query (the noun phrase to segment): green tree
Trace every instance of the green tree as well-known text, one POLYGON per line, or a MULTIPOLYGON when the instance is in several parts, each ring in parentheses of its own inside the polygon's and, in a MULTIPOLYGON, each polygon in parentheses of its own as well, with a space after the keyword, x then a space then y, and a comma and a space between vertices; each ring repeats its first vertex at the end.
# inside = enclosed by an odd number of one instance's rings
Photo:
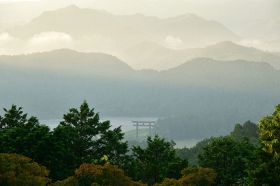
POLYGON ((101 122, 100 123, 99 114, 94 112, 94 109, 90 109, 88 104, 84 101, 79 109, 73 108, 68 113, 64 115, 64 119, 57 128, 54 129, 51 141, 55 142, 53 144, 51 157, 53 158, 50 167, 52 175, 55 179, 60 179, 72 175, 74 170, 83 163, 102 163, 102 158, 105 154, 108 158, 108 161, 112 164, 123 165, 126 157, 127 149, 127 143, 122 141, 124 135, 119 128, 111 130, 111 126, 109 121, 101 122))
POLYGON ((198 155, 203 152, 204 147, 211 143, 214 138, 215 137, 210 137, 212 138, 208 138, 204 139, 196 144, 194 147, 188 148, 176 149, 176 152, 177 154, 180 158, 188 160, 189 165, 193 166, 197 166, 198 164, 198 155))
POLYGON ((280 105, 278 105, 277 107, 276 105, 275 112, 270 116, 264 117, 260 122, 259 126, 260 132, 260 140, 264 151, 272 155, 274 159, 279 159, 280 157, 280 105))
POLYGON ((0 116, 0 152, 5 153, 15 153, 24 155, 30 157, 36 161, 40 162, 44 161, 46 153, 48 148, 48 143, 47 143, 49 136, 50 129, 46 126, 40 125, 38 119, 35 117, 30 117, 25 113, 23 113, 22 108, 12 105, 11 109, 4 109, 4 116, 0 116))
POLYGON ((147 142, 147 148, 142 148, 139 146, 135 146, 132 148, 134 165, 135 170, 131 171, 136 174, 132 176, 137 180, 140 179, 144 182, 150 184, 161 182, 165 178, 176 178, 180 177, 180 173, 183 168, 187 167, 187 161, 180 159, 176 154, 174 147, 175 143, 166 141, 157 136, 153 137, 155 138, 148 137, 147 142))
POLYGON ((232 185, 236 183, 241 179, 247 176, 246 171, 248 168, 248 163, 254 158, 254 154, 255 146, 251 144, 248 140, 237 141, 231 137, 220 137, 214 139, 210 144, 205 147, 203 151, 199 156, 199 162, 200 166, 204 167, 208 167, 214 169, 217 173, 217 185, 227 186, 232 185))
MULTIPOLYGON (((258 145, 259 141, 258 136, 258 126, 254 123, 250 121, 247 121, 243 124, 236 124, 234 129, 231 133, 230 136, 239 141, 241 141, 245 138, 249 139, 250 142, 256 145, 258 145)), ((188 159, 189 165, 196 166, 198 165, 198 155, 202 152, 204 147, 208 145, 214 139, 216 138, 212 137, 211 138, 207 138, 197 143, 194 147, 188 148, 176 149, 176 152, 180 158, 184 159, 188 159)))
POLYGON ((254 123, 250 121, 246 121, 243 125, 239 124, 236 124, 234 129, 231 133, 231 135, 234 139, 238 140, 242 140, 244 138, 248 138, 252 143, 257 144, 258 142, 258 126, 254 123))
POLYGON ((48 177, 48 170, 44 167, 35 162, 31 159, 24 156, 19 155, 15 154, 7 154, 3 153, 5 154, 0 154, 0 185, 5 186, 46 186, 49 182, 50 184, 50 180, 48 177))
POLYGON ((261 147, 258 147, 254 153, 254 158, 253 160, 249 162, 249 165, 247 170, 248 174, 248 177, 246 178, 247 184, 245 185, 254 186, 268 186, 272 185, 272 186, 276 185, 280 185, 280 174, 279 176, 280 168, 280 162, 276 160, 273 159, 272 156, 263 151, 261 147))
POLYGON ((47 158, 46 166, 49 168, 50 172, 50 177, 54 180, 64 179, 65 178, 69 176, 74 174, 74 170, 79 166, 81 161, 78 156, 73 149, 74 149, 74 138, 76 134, 76 133, 73 129, 73 128, 62 126, 58 126, 60 127, 55 128, 51 135, 50 140, 49 152, 46 154, 47 158))
POLYGON ((261 144, 260 148, 256 151, 255 156, 256 158, 252 161, 250 169, 248 170, 249 174, 248 180, 250 185, 258 186, 259 185, 280 185, 280 154, 279 156, 280 150, 280 141, 279 143, 280 137, 280 105, 277 105, 274 112, 271 116, 267 116, 260 120, 259 126, 260 144, 261 144))

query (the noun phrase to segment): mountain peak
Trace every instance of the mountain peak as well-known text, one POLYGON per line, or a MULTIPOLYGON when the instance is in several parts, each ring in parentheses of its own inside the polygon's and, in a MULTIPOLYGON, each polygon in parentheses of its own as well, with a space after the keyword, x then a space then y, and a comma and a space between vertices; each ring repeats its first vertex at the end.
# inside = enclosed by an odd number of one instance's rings
POLYGON ((33 21, 41 21, 42 17, 44 18, 48 18, 50 16, 54 16, 56 17, 58 13, 71 14, 81 11, 82 9, 77 6, 77 5, 71 4, 73 5, 66 6, 66 7, 54 10, 51 10, 43 12, 41 15, 33 19, 33 21))
POLYGON ((67 6, 63 8, 57 9, 49 12, 55 13, 62 14, 60 13, 69 14, 73 14, 73 16, 78 16, 78 15, 86 13, 84 16, 86 17, 84 18, 88 18, 85 16, 92 16, 92 14, 109 15, 111 15, 112 14, 104 10, 100 9, 85 8, 81 8, 74 4, 67 6))
POLYGON ((186 13, 186 14, 179 15, 174 17, 167 18, 167 20, 181 20, 179 21, 188 20, 206 20, 194 14, 190 13, 186 13))
POLYGON ((67 10, 72 10, 70 11, 75 10, 80 10, 80 9, 77 5, 73 4, 68 6, 67 6, 64 8, 62 9, 67 10))
POLYGON ((242 46, 237 44, 231 41, 224 41, 217 43, 212 46, 221 47, 244 47, 242 46))
POLYGON ((44 53, 46 54, 49 53, 64 54, 75 54, 82 53, 75 50, 68 48, 59 48, 61 49, 57 49, 44 52, 40 52, 41 54, 44 53))
POLYGON ((205 48, 220 49, 237 50, 244 50, 248 51, 261 52, 265 52, 261 50, 253 47, 246 46, 236 43, 235 43, 231 41, 222 41, 224 42, 220 42, 213 45, 211 45, 205 48))

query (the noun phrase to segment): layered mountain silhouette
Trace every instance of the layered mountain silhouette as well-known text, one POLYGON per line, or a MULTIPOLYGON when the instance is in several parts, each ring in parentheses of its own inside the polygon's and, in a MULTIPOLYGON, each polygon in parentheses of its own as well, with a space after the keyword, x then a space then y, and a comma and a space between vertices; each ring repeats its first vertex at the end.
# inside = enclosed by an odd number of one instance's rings
POLYGON ((256 121, 266 113, 270 112, 276 102, 280 102, 280 73, 269 64, 252 62, 242 60, 228 61, 220 61, 207 58, 198 58, 171 69, 159 72, 151 70, 136 71, 120 60, 110 55, 98 53, 83 53, 64 49, 49 52, 16 56, 0 56, 0 107, 7 107, 14 103, 24 107, 26 111, 43 119, 60 118, 70 107, 79 105, 85 98, 91 104, 95 106, 98 111, 107 116, 142 116, 165 117, 179 115, 192 118, 186 126, 192 127, 199 121, 204 121, 200 127, 207 127, 206 136, 224 134, 232 129, 233 123, 248 120, 256 121))
POLYGON ((107 54, 99 53, 83 53, 68 49, 61 49, 48 52, 36 53, 27 55, 3 56, 0 57, 0 63, 2 67, 5 66, 9 67, 16 69, 28 69, 32 70, 53 73, 62 73, 71 75, 88 76, 97 75, 107 77, 122 77, 123 75, 127 76, 129 74, 133 71, 128 65, 117 58, 113 56, 107 54))
POLYGON ((124 51, 122 55, 124 60, 128 61, 137 68, 147 68, 162 69, 166 69, 180 65, 189 60, 202 57, 209 58, 217 60, 244 60, 258 62, 265 62, 270 64, 274 67, 278 69, 280 68, 280 59, 279 55, 272 53, 267 52, 254 48, 250 47, 246 47, 229 41, 224 41, 202 48, 197 48, 181 50, 175 50, 161 46, 161 45, 153 43, 142 43, 134 46, 124 51))
POLYGON ((48 32, 60 32, 68 34, 78 40, 86 40, 93 41, 97 38, 101 38, 115 46, 116 49, 123 48, 143 42, 156 42, 177 47, 204 46, 204 45, 226 40, 237 40, 238 38, 234 33, 218 22, 207 20, 192 14, 188 14, 176 17, 161 19, 161 18, 145 16, 140 14, 130 15, 114 15, 102 10, 86 9, 82 9, 74 5, 57 10, 45 12, 41 15, 37 17, 27 24, 7 31, 16 37, 29 38, 37 34, 48 32))

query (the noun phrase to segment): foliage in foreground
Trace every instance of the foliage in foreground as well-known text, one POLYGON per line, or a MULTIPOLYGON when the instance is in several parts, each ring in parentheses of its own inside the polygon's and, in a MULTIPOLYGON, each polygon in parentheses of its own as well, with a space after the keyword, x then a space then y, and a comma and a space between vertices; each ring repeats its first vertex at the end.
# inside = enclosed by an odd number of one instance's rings
POLYGON ((217 176, 216 172, 212 169, 208 168, 187 168, 182 171, 182 175, 183 175, 180 179, 176 180, 177 179, 164 179, 164 181, 163 182, 159 184, 155 184, 155 186, 211 186, 215 184, 216 176, 217 176))
POLYGON ((248 162, 252 160, 254 156, 255 147, 247 140, 238 141, 228 136, 226 137, 222 137, 213 139, 212 143, 211 143, 205 147, 203 152, 199 156, 199 162, 200 166, 204 167, 208 167, 213 169, 218 173, 217 180, 217 185, 234 185, 238 180, 242 179, 247 176, 246 171, 248 168, 248 162))
POLYGON ((38 119, 34 117, 28 118, 27 114, 23 113, 22 108, 17 108, 14 104, 9 110, 4 109, 5 113, 3 117, 0 117, 0 152, 5 153, 15 153, 24 155, 29 157, 49 168, 52 179, 56 180, 65 178, 73 174, 75 169, 79 167, 83 163, 98 163, 104 155, 109 156, 111 164, 117 164, 122 166, 126 158, 126 154, 128 150, 127 143, 122 141, 123 139, 123 134, 120 128, 110 129, 111 126, 109 121, 100 122, 99 115, 89 108, 88 104, 84 102, 79 109, 72 108, 68 113, 64 115, 64 120, 52 131, 46 126, 40 125, 38 119))
POLYGON ((277 105, 274 112, 272 115, 264 117, 259 123, 259 127, 260 143, 261 145, 256 154, 256 158, 251 163, 251 168, 249 172, 249 176, 248 180, 251 185, 280 185, 280 146, 280 105, 277 105))
POLYGON ((134 146, 132 149, 133 154, 132 155, 132 163, 131 167, 135 169, 129 172, 135 173, 131 176, 137 180, 139 179, 148 184, 152 184, 160 182, 165 178, 176 178, 180 177, 181 170, 188 166, 187 160, 183 160, 178 157, 174 148, 175 144, 159 137, 160 136, 155 136, 154 138, 148 137, 147 142, 147 148, 142 148, 139 146, 134 146))
MULTIPOLYGON (((124 171, 118 168, 117 166, 107 163, 103 165, 89 164, 83 164, 76 170, 74 175, 64 180, 60 181, 50 184, 50 180, 48 177, 48 172, 46 168, 32 161, 31 159, 24 156, 13 154, 0 154, 0 185, 11 186, 31 186, 35 185, 42 186, 48 185, 55 186, 148 186, 140 182, 135 182, 130 178, 125 175, 124 171)), ((156 184, 153 186, 165 186, 169 185, 188 186, 210 186, 215 183, 216 175, 215 171, 211 169, 207 168, 187 168, 182 171, 182 177, 178 180, 171 178, 167 178, 160 184, 156 184)))
POLYGON ((93 185, 144 185, 134 181, 139 180, 150 185, 154 184, 158 186, 205 186, 210 185, 224 186, 231 185, 268 186, 280 185, 280 131, 280 105, 276 107, 275 112, 270 116, 264 117, 260 122, 258 131, 254 123, 247 122, 242 126, 237 124, 230 136, 213 138, 200 143, 199 151, 194 154, 199 154, 198 158, 200 166, 206 168, 197 168, 187 167, 187 162, 178 157, 174 147, 174 143, 161 138, 157 136, 148 138, 146 147, 135 146, 131 150, 132 154, 127 155, 127 143, 123 141, 123 134, 120 128, 110 130, 110 122, 99 122, 99 115, 84 102, 79 109, 70 109, 69 113, 64 115, 64 119, 57 128, 52 131, 46 126, 39 124, 37 118, 28 116, 19 108, 13 105, 10 110, 5 109, 4 116, 0 116, 0 154, 0 178, 0 185, 24 185, 28 186, 39 185, 49 185, 51 179, 55 181, 60 178, 64 178, 52 185, 88 186, 93 185), (18 155, 5 153, 16 153, 29 156, 29 158, 18 155), (44 166, 50 168, 50 179, 48 175, 48 171, 44 166), (259 143, 255 138, 260 134, 259 143), (45 166, 38 165, 35 161, 45 166))
POLYGON ((47 185, 50 181, 48 177, 49 172, 46 168, 40 165, 29 158, 20 155, 14 154, 7 154, 3 153, 5 154, 0 154, 0 185, 5 186, 28 186, 30 185, 43 186, 47 185))
POLYGON ((51 175, 56 179, 62 179, 73 174, 75 168, 77 168, 83 163, 102 163, 102 158, 105 154, 110 159, 110 163, 122 166, 126 158, 126 154, 128 150, 127 143, 122 141, 124 135, 119 127, 118 128, 111 130, 111 126, 109 121, 100 122, 99 114, 95 113, 94 109, 90 109, 88 104, 84 102, 79 109, 73 108, 68 113, 63 116, 64 120, 56 127, 52 133, 51 139, 52 145, 51 149, 53 154, 48 158, 51 162, 48 166, 51 170, 51 175))
MULTIPOLYGON (((236 124, 233 131, 231 132, 229 136, 238 141, 240 141, 244 140, 244 138, 248 139, 251 143, 255 145, 259 145, 258 132, 259 132, 257 124, 254 123, 250 121, 247 121, 243 124, 236 124)), ((212 138, 207 138, 197 143, 194 147, 188 148, 176 149, 176 151, 179 157, 183 159, 187 159, 190 165, 194 166, 198 166, 198 155, 202 153, 203 152, 205 147, 210 144, 216 138, 214 137, 210 137, 212 138)))
POLYGON ((138 182, 136 182, 132 181, 132 179, 126 176, 125 177, 124 171, 120 169, 116 166, 108 164, 103 165, 87 164, 83 164, 75 171, 75 175, 66 179, 66 180, 56 182, 56 183, 52 184, 52 186, 92 186, 92 185, 96 186, 100 185, 101 186, 144 186, 146 185, 138 182))

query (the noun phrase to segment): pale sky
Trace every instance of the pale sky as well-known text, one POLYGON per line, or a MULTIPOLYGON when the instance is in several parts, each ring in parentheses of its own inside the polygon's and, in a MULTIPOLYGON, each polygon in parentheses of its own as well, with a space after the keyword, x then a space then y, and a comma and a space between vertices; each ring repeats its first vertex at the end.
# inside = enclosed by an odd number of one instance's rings
POLYGON ((4 3, 15 2, 19 2, 32 1, 41 1, 39 0, 0 0, 0 3, 4 3))
POLYGON ((204 17, 209 17, 209 18, 218 20, 229 19, 233 22, 238 17, 242 16, 244 20, 249 19, 260 18, 270 16, 273 14, 278 14, 280 7, 280 0, 0 0, 0 3, 14 2, 33 1, 37 1, 44 2, 44 4, 54 4, 64 6, 71 4, 75 4, 79 6, 88 7, 99 9, 104 9, 114 13, 125 14, 142 13, 148 15, 166 16, 165 17, 181 14, 188 13, 194 13, 204 17), (226 17, 223 15, 227 15, 226 17))
MULTIPOLYGON (((214 20, 221 23, 238 34, 242 34, 243 27, 245 27, 256 22, 268 22, 275 19, 279 19, 280 15, 280 0, 28 0, 31 1, 36 1, 40 2, 40 8, 36 8, 31 13, 25 6, 25 13, 23 7, 18 10, 22 14, 16 14, 13 12, 8 12, 8 10, 4 9, 6 14, 9 17, 13 16, 17 19, 22 19, 25 15, 29 15, 28 19, 38 16, 43 11, 61 8, 69 5, 74 4, 82 8, 104 9, 105 10, 115 14, 134 14, 139 13, 150 16, 166 17, 170 17, 188 13, 192 13, 209 20, 214 20)), ((18 1, 22 2, 27 0, 0 0, 0 3, 7 2, 18 1)), ((8 20, 2 13, 0 19, 2 15, 2 20, 8 20)))
MULTIPOLYGON (((36 1, 44 3, 41 7, 47 9, 54 9, 66 6, 71 4, 75 4, 81 7, 87 7, 97 9, 103 9, 116 14, 130 14, 141 13, 147 15, 165 17, 175 16, 180 14, 193 13, 205 18, 218 21, 230 28, 235 30, 237 28, 256 20, 263 20, 272 19, 276 17, 280 17, 280 0, 28 0, 29 1, 36 1)), ((0 2, 22 2, 27 0, 0 0, 0 2)))

